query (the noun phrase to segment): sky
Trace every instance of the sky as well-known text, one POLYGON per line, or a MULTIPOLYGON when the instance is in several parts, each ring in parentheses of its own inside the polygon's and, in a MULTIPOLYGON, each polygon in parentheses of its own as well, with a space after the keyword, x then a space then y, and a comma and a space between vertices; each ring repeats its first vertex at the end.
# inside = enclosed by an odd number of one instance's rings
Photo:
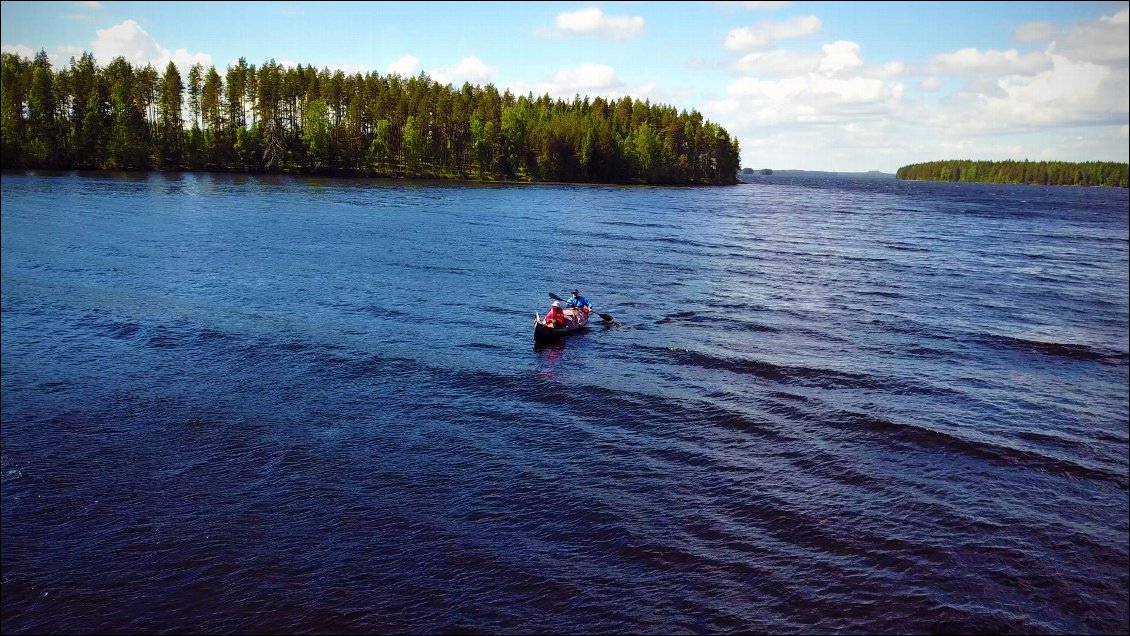
POLYGON ((700 112, 739 139, 742 167, 857 172, 875 170, 891 173, 906 164, 942 159, 1100 161, 1128 162, 1130 107, 1130 32, 1126 2, 115 2, 0 2, 0 47, 29 58, 44 49, 57 69, 87 50, 103 67, 117 56, 162 70, 173 60, 185 75, 193 62, 216 66, 221 74, 241 57, 258 66, 272 59, 283 64, 407 76, 422 72, 443 83, 493 85, 520 95, 631 97, 700 112))

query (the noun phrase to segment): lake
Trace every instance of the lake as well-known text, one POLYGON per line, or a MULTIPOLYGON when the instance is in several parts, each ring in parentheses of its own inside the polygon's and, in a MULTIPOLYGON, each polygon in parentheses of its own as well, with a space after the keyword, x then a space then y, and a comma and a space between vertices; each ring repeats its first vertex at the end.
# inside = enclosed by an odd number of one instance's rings
POLYGON ((725 633, 1125 633, 1128 629, 1128 199, 1126 190, 909 182, 821 175, 765 178, 729 188, 666 188, 545 185, 510 186, 210 174, 4 173, 2 181, 2 625, 4 633, 725 633), (558 343, 534 346, 533 316, 575 287, 612 318, 558 343))

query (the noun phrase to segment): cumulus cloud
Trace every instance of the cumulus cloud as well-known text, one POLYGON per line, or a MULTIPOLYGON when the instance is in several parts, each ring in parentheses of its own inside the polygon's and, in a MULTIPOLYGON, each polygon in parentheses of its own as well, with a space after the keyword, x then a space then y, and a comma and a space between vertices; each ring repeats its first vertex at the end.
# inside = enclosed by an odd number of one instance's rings
POLYGON ((836 41, 822 46, 824 55, 819 64, 819 70, 824 72, 835 73, 848 69, 854 69, 863 65, 860 48, 857 43, 845 41, 836 41))
POLYGON ((749 53, 729 64, 729 70, 737 74, 764 77, 794 76, 817 72, 833 75, 853 75, 883 79, 889 79, 904 76, 907 71, 905 63, 895 61, 878 66, 868 66, 864 64, 860 48, 855 42, 837 41, 823 45, 821 54, 803 51, 776 49, 768 51, 749 53))
POLYGON ((724 46, 728 51, 743 53, 766 50, 772 47, 774 42, 781 40, 807 36, 817 33, 822 27, 822 23, 818 17, 811 15, 798 17, 784 21, 764 21, 751 27, 733 29, 727 35, 724 41, 724 46))
MULTIPOLYGON (((842 131, 855 127, 872 127, 898 119, 905 92, 904 83, 896 80, 905 74, 905 65, 899 61, 878 65, 866 65, 859 43, 837 40, 822 45, 819 53, 778 49, 749 51, 730 65, 732 70, 743 75, 730 83, 723 97, 708 102, 707 111, 716 115, 743 137, 763 135, 770 129, 792 127, 798 129, 836 127, 842 131)), ((775 40, 815 33, 820 29, 820 20, 813 15, 781 23, 763 23, 753 28, 731 31, 725 42, 726 48, 737 51, 760 47, 771 47, 775 40)))
POLYGON ((206 67, 213 64, 211 56, 205 53, 192 53, 182 48, 172 52, 162 47, 134 20, 127 20, 120 24, 96 31, 97 38, 91 42, 91 51, 100 65, 105 66, 118 56, 122 57, 132 64, 138 66, 150 64, 159 71, 163 71, 170 61, 175 63, 183 75, 194 64, 199 63, 206 67))
POLYGON ((34 58, 38 51, 24 44, 19 44, 13 45, 5 44, 0 47, 0 51, 17 55, 21 57, 30 59, 34 58))
POLYGON ((598 91, 603 89, 620 87, 624 84, 617 76, 615 70, 610 66, 598 64, 586 63, 575 69, 561 69, 554 74, 552 83, 561 90, 577 92, 598 91))
MULTIPOLYGON (((894 120, 878 120, 865 123, 842 122, 832 125, 797 127, 773 126, 759 129, 755 135, 743 135, 739 138, 743 154, 743 165, 754 167, 767 167, 780 170, 797 169, 839 171, 854 171, 881 170, 892 172, 905 163, 906 151, 905 131, 894 120)), ((714 121, 722 121, 709 111, 703 114, 714 121)))
POLYGON ((593 98, 598 96, 607 99, 618 99, 626 95, 637 99, 668 103, 684 103, 693 97, 693 90, 689 88, 673 88, 661 86, 655 82, 646 82, 638 84, 629 84, 621 79, 613 67, 601 64, 585 63, 578 67, 560 69, 544 80, 532 83, 524 82, 515 82, 508 84, 506 88, 516 95, 526 95, 532 93, 535 97, 547 94, 554 98, 570 100, 577 96, 593 98))
POLYGON ((886 114, 890 101, 900 98, 904 90, 901 83, 888 83, 877 79, 861 77, 843 78, 830 77, 818 74, 811 74, 806 76, 767 80, 747 77, 738 79, 727 88, 727 94, 733 98, 744 98, 745 104, 763 112, 774 123, 791 120, 799 121, 838 120, 848 117, 855 118, 871 110, 886 114))
POLYGON ((1030 127, 1094 125, 1117 125, 1125 122, 1129 108, 1125 75, 1120 77, 1109 68, 1088 62, 1076 62, 1059 55, 1049 55, 1053 67, 1032 77, 1009 77, 996 81, 1000 91, 994 94, 966 92, 955 95, 952 103, 958 107, 941 115, 940 125, 965 130, 1000 130, 1030 127))
POLYGON ((69 59, 70 57, 79 58, 86 52, 80 47, 63 45, 56 48, 55 51, 59 56, 65 56, 69 59))
POLYGON ((926 63, 926 71, 933 74, 952 75, 1033 75, 1051 67, 1051 60, 1043 53, 1034 53, 1022 55, 1015 49, 1004 51, 990 50, 982 52, 974 48, 965 48, 954 52, 937 54, 926 63))
POLYGON ((332 63, 327 66, 334 71, 341 70, 345 75, 349 76, 358 74, 365 75, 370 69, 369 65, 363 62, 349 61, 341 61, 343 62, 332 63))
MULTIPOLYGON (((82 55, 83 50, 77 47, 67 46, 61 46, 46 52, 48 61, 53 68, 58 69, 66 67, 69 63, 72 56, 76 59, 82 55)), ((15 54, 28 60, 33 60, 41 49, 34 49, 29 46, 23 44, 5 45, 0 46, 0 50, 5 53, 15 54)))
POLYGON ((640 16, 618 15, 605 15, 601 9, 589 7, 573 12, 562 13, 557 16, 555 23, 556 29, 553 33, 560 35, 593 35, 608 38, 614 40, 627 40, 642 34, 645 28, 645 19, 640 16))
POLYGON ((721 97, 706 98, 704 115, 719 122, 741 140, 745 165, 832 170, 892 170, 904 164, 953 156, 976 159, 1041 158, 1075 161, 1098 160, 1126 161, 1130 96, 1127 37, 1128 10, 1121 9, 1101 18, 1069 24, 1034 22, 1023 25, 1012 34, 1024 47, 1006 50, 966 48, 941 53, 924 62, 909 65, 897 60, 869 64, 859 44, 839 40, 822 44, 819 51, 778 49, 776 41, 819 32, 818 19, 769 22, 728 32, 723 44, 735 57, 726 66, 737 75, 721 97), (756 156, 773 156, 772 163, 756 160, 756 156))
POLYGON ((799 75, 814 71, 821 61, 820 55, 799 51, 772 50, 768 51, 748 53, 731 64, 730 69, 740 74, 763 76, 780 76, 799 75))
POLYGON ((586 63, 574 69, 558 69, 548 80, 532 83, 516 82, 507 87, 515 94, 520 95, 532 93, 536 96, 547 94, 556 97, 567 99, 579 94, 592 96, 599 95, 607 96, 612 93, 618 93, 624 85, 612 67, 599 64, 586 63))
POLYGON ((1103 64, 1126 65, 1130 59, 1130 49, 1127 45, 1130 10, 1124 8, 1111 16, 1105 16, 1097 20, 1064 25, 1042 22, 1026 23, 1016 29, 1013 36, 1021 43, 1054 44, 1057 53, 1074 60, 1103 64))
POLYGON ((1125 125, 1130 112, 1130 72, 1127 67, 1127 9, 1110 16, 1071 24, 1036 22, 1021 25, 1014 34, 1019 41, 1046 45, 1042 52, 1023 55, 1014 50, 981 52, 975 49, 967 49, 935 56, 925 65, 928 72, 967 78, 970 84, 945 99, 943 110, 922 113, 923 121, 938 128, 964 134, 982 134, 1080 126, 1097 127, 1125 125))
POLYGON ((410 55, 406 55, 389 64, 386 71, 391 74, 397 74, 405 77, 409 77, 415 74, 419 60, 414 56, 410 55))
POLYGON ((461 85, 464 81, 473 84, 484 84, 490 82, 496 73, 496 69, 486 64, 476 56, 470 56, 450 66, 439 69, 429 75, 440 84, 446 84, 461 85))
POLYGON ((774 45, 779 40, 815 34, 822 28, 820 20, 813 15, 782 22, 764 22, 751 28, 731 30, 723 44, 727 50, 744 54, 730 65, 730 70, 742 75, 730 83, 722 97, 707 101, 703 113, 729 129, 740 141, 746 158, 770 151, 777 159, 772 167, 845 170, 885 169, 896 161, 893 157, 897 128, 905 96, 905 86, 899 79, 906 74, 906 65, 896 61, 868 66, 858 43, 841 40, 824 43, 818 52, 778 49, 774 45), (871 162, 860 166, 859 160, 871 162))
POLYGON ((759 10, 770 11, 784 8, 792 4, 790 1, 754 0, 739 1, 715 0, 711 4, 718 6, 727 12, 731 12, 737 10, 759 10))
POLYGON ((922 80, 919 86, 921 91, 929 92, 933 92, 941 89, 943 85, 942 81, 936 77, 929 77, 922 80))

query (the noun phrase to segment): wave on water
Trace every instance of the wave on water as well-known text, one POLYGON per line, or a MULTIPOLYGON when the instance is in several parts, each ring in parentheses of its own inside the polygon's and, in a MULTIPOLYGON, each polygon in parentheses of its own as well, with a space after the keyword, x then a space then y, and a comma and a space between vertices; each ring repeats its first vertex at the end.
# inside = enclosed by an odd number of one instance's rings
POLYGON ((1099 362, 1105 364, 1120 366, 1126 366, 1130 360, 1130 355, 1126 352, 1116 352, 1094 348, 1086 345, 1029 339, 1017 337, 993 334, 988 334, 985 338, 991 345, 1003 348, 1035 352, 1053 357, 1099 362))
POLYGON ((975 438, 921 424, 891 421, 863 413, 843 412, 842 417, 831 420, 830 424, 839 427, 847 426, 881 435, 888 443, 896 441, 921 448, 938 449, 953 452, 967 457, 995 462, 1003 465, 1041 471, 1049 474, 1099 480, 1114 484, 1122 490, 1128 490, 1128 474, 1113 467, 1108 468, 1085 465, 1081 460, 1053 456, 1049 451, 1019 448, 1002 440, 993 441, 980 434, 975 438))

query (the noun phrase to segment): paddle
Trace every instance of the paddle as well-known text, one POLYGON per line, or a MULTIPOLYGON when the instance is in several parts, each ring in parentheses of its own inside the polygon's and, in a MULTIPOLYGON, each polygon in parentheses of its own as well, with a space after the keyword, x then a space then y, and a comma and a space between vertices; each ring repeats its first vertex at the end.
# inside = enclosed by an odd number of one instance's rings
MULTIPOLYGON (((610 314, 604 313, 595 312, 604 322, 613 322, 614 318, 610 314)), ((563 299, 555 294, 551 292, 548 295, 554 300, 562 302, 568 302, 563 299)))

